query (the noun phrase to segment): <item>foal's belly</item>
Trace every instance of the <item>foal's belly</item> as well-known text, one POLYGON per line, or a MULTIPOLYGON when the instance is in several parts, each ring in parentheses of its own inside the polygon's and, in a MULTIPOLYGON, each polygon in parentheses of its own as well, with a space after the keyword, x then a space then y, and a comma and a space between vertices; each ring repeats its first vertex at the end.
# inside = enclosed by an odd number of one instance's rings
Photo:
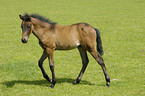
POLYGON ((80 44, 78 41, 73 41, 69 42, 71 41, 67 41, 61 42, 57 41, 56 44, 56 50, 70 50, 78 47, 80 44))

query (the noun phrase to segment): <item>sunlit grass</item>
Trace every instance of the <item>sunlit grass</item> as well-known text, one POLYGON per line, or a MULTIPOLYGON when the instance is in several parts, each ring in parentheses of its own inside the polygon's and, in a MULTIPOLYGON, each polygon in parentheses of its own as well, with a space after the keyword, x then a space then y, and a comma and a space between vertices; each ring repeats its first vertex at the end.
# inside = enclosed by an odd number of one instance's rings
MULTIPOLYGON (((145 96, 145 76, 144 78, 145 70, 145 30, 145 14, 144 10, 145 0, 118 0, 120 1, 112 0, 84 0, 50 0, 52 1, 42 0, 41 2, 38 0, 4 0, 0 2, 0 44, 0 92, 1 96, 24 96, 22 95, 31 96, 49 95, 58 96, 98 96, 110 95, 113 96, 145 96), (46 17, 62 25, 67 25, 79 22, 84 22, 88 23, 94 27, 100 29, 101 33, 102 40, 105 53, 103 56, 109 74, 111 79, 111 84, 110 88, 105 88, 105 80, 101 68, 93 58, 90 54, 88 54, 90 60, 89 64, 80 84, 78 85, 72 85, 72 83, 77 77, 81 69, 81 59, 79 53, 76 49, 68 51, 57 51, 54 53, 54 57, 56 76, 57 81, 56 85, 54 89, 49 89, 50 84, 44 79, 40 70, 37 63, 43 51, 38 44, 38 40, 36 39, 34 35, 31 35, 27 44, 21 44, 21 29, 20 27, 21 21, 17 15, 25 13, 37 13, 46 17)), ((48 60, 44 61, 44 66, 48 74, 51 78, 51 73, 48 65, 48 60)))

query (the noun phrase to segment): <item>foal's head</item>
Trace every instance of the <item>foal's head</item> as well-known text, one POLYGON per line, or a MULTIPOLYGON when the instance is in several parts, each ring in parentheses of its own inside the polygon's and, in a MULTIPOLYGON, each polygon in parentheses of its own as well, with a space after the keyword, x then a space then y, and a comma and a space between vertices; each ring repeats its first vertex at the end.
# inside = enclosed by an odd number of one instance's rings
POLYGON ((30 16, 26 14, 27 15, 21 16, 23 15, 19 15, 19 16, 22 21, 21 27, 22 29, 22 39, 21 39, 23 43, 27 43, 29 35, 32 33, 32 26, 31 17, 30 16))

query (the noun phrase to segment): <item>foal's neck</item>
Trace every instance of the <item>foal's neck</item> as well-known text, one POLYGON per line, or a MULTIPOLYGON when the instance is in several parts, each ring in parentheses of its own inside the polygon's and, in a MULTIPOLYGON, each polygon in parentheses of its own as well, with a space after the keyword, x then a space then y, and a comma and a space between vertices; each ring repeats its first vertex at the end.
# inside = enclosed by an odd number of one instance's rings
POLYGON ((31 21, 33 25, 33 26, 32 30, 34 35, 35 35, 40 41, 42 37, 45 32, 46 32, 45 29, 49 29, 50 26, 52 26, 48 23, 42 21, 35 18, 32 18, 31 16, 31 21))

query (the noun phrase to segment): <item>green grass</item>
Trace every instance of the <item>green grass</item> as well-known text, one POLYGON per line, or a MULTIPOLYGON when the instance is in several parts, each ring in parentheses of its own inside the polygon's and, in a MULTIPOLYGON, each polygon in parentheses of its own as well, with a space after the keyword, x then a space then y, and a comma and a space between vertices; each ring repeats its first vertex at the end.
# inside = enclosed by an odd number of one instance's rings
MULTIPOLYGON (((44 96, 83 96, 109 96, 107 95, 116 96, 145 96, 145 30, 145 0, 48 0, 1 0, 0 3, 0 96, 44 96), (20 27, 21 21, 17 15, 22 14, 26 12, 29 13, 38 13, 43 16, 47 17, 61 25, 67 25, 79 22, 85 22, 99 29, 100 29, 105 53, 103 57, 111 79, 111 84, 110 88, 105 88, 105 80, 102 71, 100 67, 93 58, 89 55, 90 62, 80 84, 78 85, 72 85, 72 83, 78 75, 81 69, 81 61, 78 50, 76 49, 68 51, 56 51, 54 55, 55 67, 57 83, 54 89, 49 89, 50 84, 44 79, 40 70, 37 65, 38 60, 42 54, 42 50, 38 44, 38 40, 32 35, 31 35, 27 44, 21 44, 21 29, 20 27)), ((51 73, 48 64, 47 59, 44 63, 44 66, 48 73, 51 77, 51 73)))

